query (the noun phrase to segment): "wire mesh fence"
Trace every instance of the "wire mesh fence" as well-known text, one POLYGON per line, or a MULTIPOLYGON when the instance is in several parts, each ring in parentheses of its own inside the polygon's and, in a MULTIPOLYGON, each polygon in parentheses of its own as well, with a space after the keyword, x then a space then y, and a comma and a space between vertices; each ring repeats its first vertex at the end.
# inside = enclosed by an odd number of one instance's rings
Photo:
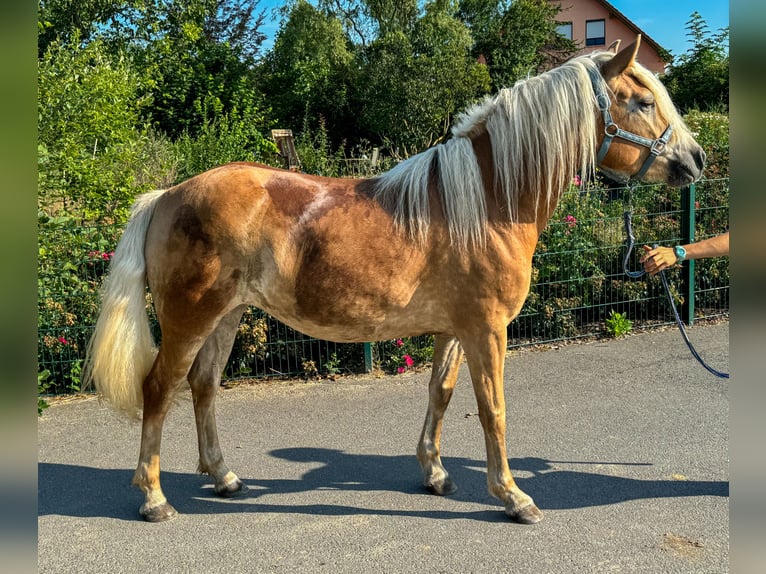
MULTIPOLYGON (((673 323, 673 315, 658 278, 631 279, 624 274, 625 238, 623 211, 631 210, 637 249, 628 262, 630 269, 640 269, 638 258, 642 244, 675 245, 716 235, 728 229, 729 179, 703 181, 684 191, 656 185, 627 188, 581 188, 573 185, 564 194, 539 242, 533 261, 531 288, 521 313, 508 328, 508 348, 613 334, 615 314, 636 331, 673 323)), ((122 228, 118 226, 82 227, 69 220, 41 222, 38 232, 38 370, 50 393, 60 394, 79 390, 82 359, 98 310, 98 292, 122 228)), ((433 343, 431 336, 347 345, 314 339, 296 331, 255 308, 249 308, 240 324, 232 353, 224 372, 224 378, 307 377, 364 372, 376 367, 392 374, 429 361, 433 343)), ((729 316, 729 258, 699 260, 667 272, 676 303, 683 307, 688 321, 729 316)), ((154 320, 155 337, 162 337, 154 320)), ((151 315, 151 297, 146 308, 151 315)))

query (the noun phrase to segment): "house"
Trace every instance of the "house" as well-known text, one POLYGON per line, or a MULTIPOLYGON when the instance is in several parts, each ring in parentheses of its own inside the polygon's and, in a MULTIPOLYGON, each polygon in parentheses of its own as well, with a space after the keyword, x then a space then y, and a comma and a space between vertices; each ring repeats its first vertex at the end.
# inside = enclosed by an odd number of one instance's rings
POLYGON ((555 19, 561 24, 557 27, 559 33, 575 42, 581 48, 576 55, 599 50, 606 50, 614 40, 621 40, 623 47, 632 42, 639 33, 643 36, 637 59, 645 67, 655 73, 662 73, 671 59, 670 54, 623 14, 608 2, 604 0, 548 0, 552 3, 562 7, 555 19))

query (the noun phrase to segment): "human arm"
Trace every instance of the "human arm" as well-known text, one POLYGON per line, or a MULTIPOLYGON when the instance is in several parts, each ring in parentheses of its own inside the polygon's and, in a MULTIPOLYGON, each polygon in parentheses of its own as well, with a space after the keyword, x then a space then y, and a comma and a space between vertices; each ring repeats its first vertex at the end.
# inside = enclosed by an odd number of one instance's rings
MULTIPOLYGON (((724 233, 695 243, 681 245, 686 251, 686 255, 685 259, 690 260, 707 258, 729 255, 729 231, 724 233)), ((645 269, 650 275, 654 275, 665 269, 673 265, 678 261, 672 247, 659 247, 651 248, 645 245, 643 248, 645 252, 643 256, 640 260, 643 264, 645 269)))

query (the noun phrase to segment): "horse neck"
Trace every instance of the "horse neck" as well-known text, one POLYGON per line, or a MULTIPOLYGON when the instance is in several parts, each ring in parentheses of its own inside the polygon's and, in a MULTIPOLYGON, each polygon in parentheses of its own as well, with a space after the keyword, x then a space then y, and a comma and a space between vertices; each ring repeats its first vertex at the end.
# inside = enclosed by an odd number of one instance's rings
MULTIPOLYGON (((492 225, 505 227, 511 224, 512 216, 508 213, 504 190, 500 189, 494 166, 491 140, 487 130, 482 130, 470 137, 482 176, 483 183, 486 194, 488 223, 492 225)), ((535 200, 538 191, 528 188, 519 190, 518 199, 518 211, 517 222, 527 224, 534 223, 537 227, 538 235, 542 232, 557 206, 560 195, 559 191, 548 205, 543 199, 539 203, 535 200)))

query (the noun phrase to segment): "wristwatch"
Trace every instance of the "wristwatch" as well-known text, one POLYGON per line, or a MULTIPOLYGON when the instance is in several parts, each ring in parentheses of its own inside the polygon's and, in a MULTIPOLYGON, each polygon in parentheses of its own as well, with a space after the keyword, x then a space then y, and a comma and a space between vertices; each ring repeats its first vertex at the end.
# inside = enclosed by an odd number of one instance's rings
POLYGON ((686 258, 686 251, 682 246, 678 245, 673 248, 673 250, 675 255, 677 259, 676 263, 680 263, 683 262, 686 258))

